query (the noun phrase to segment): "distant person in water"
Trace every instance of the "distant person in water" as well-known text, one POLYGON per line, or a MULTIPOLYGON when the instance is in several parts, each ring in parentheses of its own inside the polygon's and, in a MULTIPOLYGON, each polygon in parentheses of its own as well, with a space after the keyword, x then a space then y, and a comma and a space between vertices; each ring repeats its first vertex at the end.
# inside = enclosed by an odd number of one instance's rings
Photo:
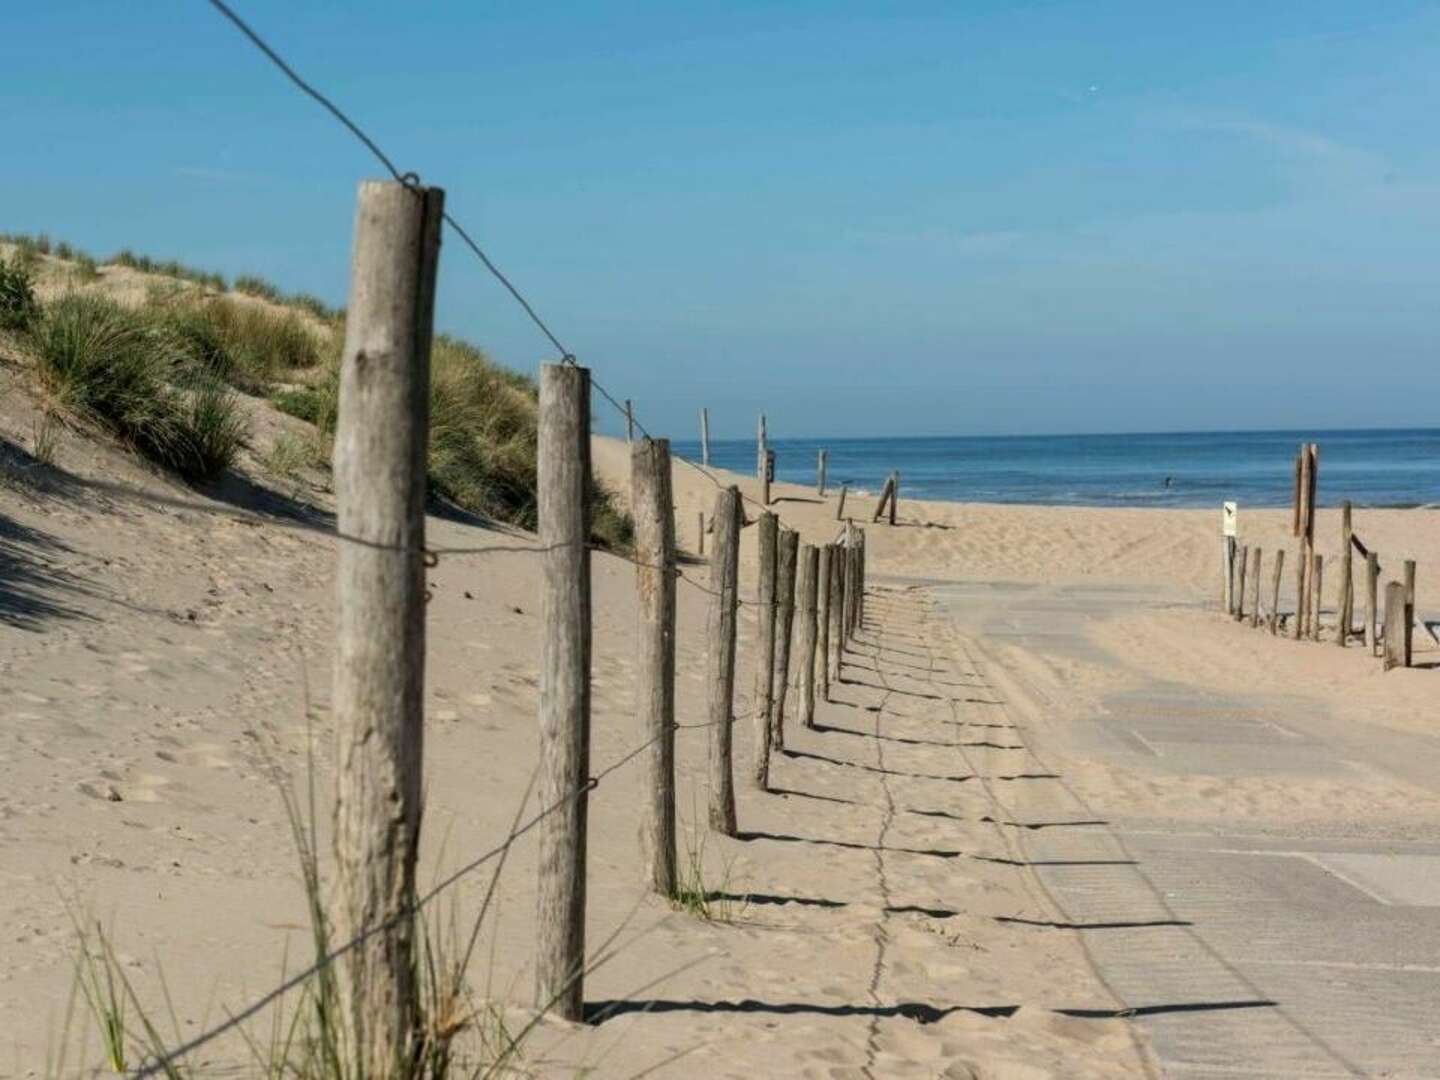
POLYGON ((1172 485, 1172 478, 1169 476, 1167 476, 1164 481, 1164 488, 1169 489, 1172 485))

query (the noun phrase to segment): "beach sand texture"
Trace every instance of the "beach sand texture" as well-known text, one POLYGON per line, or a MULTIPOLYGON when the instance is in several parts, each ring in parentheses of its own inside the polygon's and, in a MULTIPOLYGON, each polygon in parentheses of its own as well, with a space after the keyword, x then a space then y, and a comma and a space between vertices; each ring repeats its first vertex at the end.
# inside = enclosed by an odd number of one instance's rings
MULTIPOLYGON (((1382 672, 1362 649, 1274 640, 1218 615, 1218 512, 1061 509, 911 503, 901 489, 901 527, 868 530, 874 621, 815 733, 791 729, 768 796, 748 788, 753 619, 742 607, 736 764, 743 840, 704 836, 705 730, 678 733, 681 851, 703 845, 707 879, 730 918, 706 923, 643 893, 638 837, 638 769, 607 775, 591 798, 588 926, 592 948, 616 935, 586 987, 589 1003, 616 1003, 603 1024, 541 1024, 519 1066, 537 1075, 628 1075, 1052 1077, 1144 1075, 1145 1044, 1125 1019, 1066 1015, 1121 1008, 1092 971, 1079 935, 1044 924, 1062 920, 1027 863, 1025 821, 1165 799, 1168 812, 1223 816, 1239 796, 1296 818, 1435 813, 1434 799, 1380 780, 1343 791, 1256 781, 1157 791, 1140 778, 1057 758, 1086 802, 1060 805, 1026 778, 1044 772, 1026 739, 1065 718, 1003 693, 983 657, 916 585, 925 581, 1116 582, 1169 602, 1100 624, 1094 631, 1138 665, 1199 687, 1264 682, 1278 693, 1321 699, 1354 722, 1423 729, 1433 671, 1382 672)), ((279 494, 238 485, 212 500, 164 481, 105 446, 67 431, 50 472, 25 457, 36 409, 0 370, 0 433, 17 480, 0 488, 0 761, 0 860, 7 931, 0 940, 0 1075, 38 1075, 62 1023, 76 955, 71 911, 86 911, 108 927, 129 977, 162 1018, 161 970, 187 1039, 267 988, 309 956, 295 854, 268 762, 303 784, 313 738, 316 787, 327 798, 333 784, 329 690, 333 540, 248 509, 326 508, 323 477, 279 494)), ((525 550, 442 557, 429 574, 424 883, 500 841, 521 804, 535 760, 538 560, 525 550)), ((634 568, 618 557, 596 554, 592 761, 601 769, 634 746, 634 568)), ((497 917, 470 972, 478 994, 504 1004, 512 1029, 524 1024, 531 995, 535 849, 515 846, 498 888, 497 917)), ((1429 511, 1357 512, 1356 530, 1387 562, 1418 558, 1420 609, 1437 593, 1427 568, 1440 569, 1440 514, 1429 511)), ((703 719, 706 593, 682 583, 679 593, 677 713, 681 722, 703 719)), ((776 511, 810 543, 834 538, 834 496, 778 484, 776 511)), ((532 536, 432 516, 428 541, 436 548, 526 547, 532 536)), ((679 542, 694 551, 696 514, 712 508, 713 480, 679 464, 674 475, 679 542)), ((436 925, 474 913, 488 880, 477 872, 446 892, 431 917, 436 925)), ((1287 513, 1241 511, 1246 541, 1289 548, 1287 513)), ((624 442, 595 439, 596 474, 623 492, 628 458, 624 442)), ((1100 695, 1125 684, 1126 672, 1077 664, 1064 685, 1100 695)), ((194 1062, 245 1072, 246 1050, 233 1034, 205 1048, 194 1062)), ((753 529, 742 540, 742 596, 754 594, 753 529)), ((1320 512, 1320 551, 1338 550, 1338 514, 1320 512)), ((873 501, 851 499, 865 522, 873 501)))

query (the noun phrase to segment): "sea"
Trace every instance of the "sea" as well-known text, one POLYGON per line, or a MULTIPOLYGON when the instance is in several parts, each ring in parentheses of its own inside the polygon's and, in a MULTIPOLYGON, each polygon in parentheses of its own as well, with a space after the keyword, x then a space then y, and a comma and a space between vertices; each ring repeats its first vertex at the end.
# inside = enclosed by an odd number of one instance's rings
MULTIPOLYGON (((776 480, 814 486, 818 450, 828 450, 827 487, 835 489, 847 482, 854 492, 877 492, 891 469, 900 471, 902 498, 972 502, 1111 507, 1214 507, 1229 499, 1254 508, 1291 505, 1294 459, 1301 442, 1315 442, 1319 448, 1318 505, 1329 506, 1349 500, 1358 507, 1440 507, 1440 429, 1392 429, 1388 430, 1284 431, 1105 435, 916 437, 849 439, 772 439, 776 480)), ((757 444, 752 440, 711 440, 711 465, 753 475, 757 444)), ((675 442, 674 453, 699 461, 699 442, 675 442)))

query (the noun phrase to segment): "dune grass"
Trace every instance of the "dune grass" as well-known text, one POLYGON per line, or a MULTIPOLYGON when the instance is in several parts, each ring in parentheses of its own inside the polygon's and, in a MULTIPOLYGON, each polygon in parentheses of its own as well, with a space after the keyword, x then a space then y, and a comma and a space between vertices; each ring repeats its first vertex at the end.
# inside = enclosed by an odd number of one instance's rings
POLYGON ((245 438, 245 427, 230 391, 204 368, 191 363, 181 346, 139 314, 101 296, 70 292, 46 307, 31 329, 30 339, 40 381, 58 406, 113 433, 148 458, 192 480, 211 480, 231 464, 245 438))
POLYGON ((294 312, 220 297, 180 294, 146 305, 148 317, 196 363, 217 378, 251 393, 264 394, 277 382, 297 371, 313 368, 321 361, 322 341, 294 312))
POLYGON ((23 331, 29 328, 39 311, 39 305, 34 294, 34 279, 30 269, 19 257, 12 259, 0 259, 0 330, 23 331))

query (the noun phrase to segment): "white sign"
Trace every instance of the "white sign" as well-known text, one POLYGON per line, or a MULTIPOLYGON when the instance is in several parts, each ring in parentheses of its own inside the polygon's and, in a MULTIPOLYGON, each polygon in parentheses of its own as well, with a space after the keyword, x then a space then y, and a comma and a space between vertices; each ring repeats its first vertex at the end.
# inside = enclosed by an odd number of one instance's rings
POLYGON ((1222 535, 1229 537, 1237 536, 1237 503, 1233 501, 1227 501, 1223 503, 1222 516, 1222 535))

